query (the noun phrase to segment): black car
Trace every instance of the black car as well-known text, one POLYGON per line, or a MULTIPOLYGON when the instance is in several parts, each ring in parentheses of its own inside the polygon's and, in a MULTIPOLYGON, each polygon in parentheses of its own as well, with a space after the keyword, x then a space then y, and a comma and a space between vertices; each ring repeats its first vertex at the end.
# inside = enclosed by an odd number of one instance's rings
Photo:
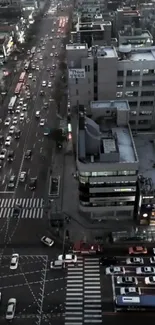
POLYGON ((113 266, 118 264, 119 262, 116 257, 108 257, 104 256, 100 258, 100 265, 107 266, 107 267, 112 265, 113 266))
POLYGON ((7 160, 8 162, 12 162, 14 159, 14 151, 13 150, 9 150, 8 153, 7 160))
POLYGON ((16 179, 15 175, 11 175, 7 186, 9 189, 14 189, 16 184, 16 179))
POLYGON ((0 171, 3 167, 3 160, 0 160, 0 171))
POLYGON ((20 130, 16 130, 15 133, 15 139, 19 139, 21 134, 21 131, 20 130))
POLYGON ((31 190, 35 190, 37 185, 37 177, 33 177, 35 178, 30 178, 29 189, 31 190))
POLYGON ((45 94, 44 90, 40 90, 40 95, 42 96, 46 95, 45 94))
POLYGON ((0 145, 3 145, 4 141, 4 136, 2 135, 0 135, 0 145))
POLYGON ((13 210, 12 215, 14 217, 18 217, 20 213, 20 208, 19 207, 15 207, 13 210))
POLYGON ((32 153, 32 151, 31 150, 27 150, 25 154, 25 159, 31 159, 32 153))

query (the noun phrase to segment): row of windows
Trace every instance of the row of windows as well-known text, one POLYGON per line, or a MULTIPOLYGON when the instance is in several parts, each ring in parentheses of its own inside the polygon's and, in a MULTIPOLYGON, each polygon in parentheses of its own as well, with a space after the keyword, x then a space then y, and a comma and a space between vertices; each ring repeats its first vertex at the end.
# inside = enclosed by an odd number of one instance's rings
MULTIPOLYGON (((123 92, 117 92, 116 95, 117 98, 120 98, 124 96, 129 97, 139 97, 138 91, 126 91, 124 95, 123 92)), ((141 95, 139 96, 145 97, 143 96, 147 97, 154 96, 155 94, 155 92, 153 91, 141 91, 141 95)))
POLYGON ((127 201, 123 202, 115 201, 106 202, 98 203, 99 204, 94 203, 86 202, 82 200, 80 200, 80 204, 84 206, 93 207, 101 207, 116 206, 133 206, 133 202, 127 201))
POLYGON ((79 176, 93 177, 104 176, 126 176, 137 175, 137 171, 133 170, 134 171, 110 171, 94 172, 80 172, 79 176))
MULTIPOLYGON (((153 101, 141 101, 140 103, 140 107, 149 106, 153 106, 153 101)), ((137 107, 138 106, 138 102, 136 101, 129 101, 130 108, 131 107, 137 107)))
MULTIPOLYGON (((126 85, 124 86, 129 87, 139 87, 140 83, 139 81, 126 81, 126 85)), ((142 86, 155 86, 155 80, 150 80, 148 81, 142 81, 142 86)), ((117 87, 122 88, 124 84, 123 85, 123 81, 119 81, 118 83, 117 81, 117 87)))
MULTIPOLYGON (((140 69, 136 69, 134 70, 127 70, 127 76, 131 76, 140 75, 141 71, 140 69)), ((153 69, 143 69, 142 74, 145 75, 151 75, 155 74, 155 70, 153 69)), ((124 76, 124 72, 126 71, 123 70, 119 70, 117 73, 118 76, 124 76)))
MULTIPOLYGON (((150 125, 150 119, 148 120, 138 120, 138 125, 150 125)), ((135 120, 131 120, 130 123, 130 125, 135 125, 136 123, 136 121, 135 120)))
MULTIPOLYGON (((141 115, 144 116, 149 116, 147 115, 151 116, 152 115, 152 111, 143 111, 139 112, 140 117, 141 115)), ((134 111, 132 111, 131 110, 130 115, 134 116, 138 115, 138 112, 134 111)))

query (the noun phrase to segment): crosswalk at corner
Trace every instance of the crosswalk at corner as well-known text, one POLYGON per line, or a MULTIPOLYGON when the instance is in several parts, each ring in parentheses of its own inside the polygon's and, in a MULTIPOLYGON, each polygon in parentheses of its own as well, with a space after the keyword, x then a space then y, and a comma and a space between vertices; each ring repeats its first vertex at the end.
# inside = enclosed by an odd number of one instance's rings
POLYGON ((44 214, 43 205, 44 200, 41 198, 20 198, 16 199, 8 198, 3 198, 5 199, 0 199, 0 218, 6 219, 9 218, 14 218, 13 213, 15 207, 19 206, 20 208, 20 212, 18 218, 23 219, 42 219, 44 214))
POLYGON ((87 257, 78 256, 77 264, 68 264, 67 275, 66 300, 65 303, 65 325, 85 325, 93 323, 94 324, 102 324, 102 311, 101 296, 100 275, 100 271, 99 258, 87 257))

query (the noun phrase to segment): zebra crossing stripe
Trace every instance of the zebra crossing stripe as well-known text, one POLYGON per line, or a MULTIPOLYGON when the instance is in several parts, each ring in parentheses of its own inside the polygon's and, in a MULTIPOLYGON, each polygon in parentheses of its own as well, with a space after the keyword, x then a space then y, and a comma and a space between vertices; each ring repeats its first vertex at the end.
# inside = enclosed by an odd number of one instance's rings
POLYGON ((1 199, 0 202, 0 207, 3 208, 13 208, 17 205, 19 205, 23 208, 39 208, 43 207, 43 199, 37 198, 27 198, 11 199, 13 198, 9 199, 7 198, 5 199, 1 199))
POLYGON ((30 219, 42 219, 43 217, 43 199, 37 198, 27 198, 11 199, 5 198, 7 199, 1 199, 0 202, 0 218, 6 219, 11 218, 30 219), (14 209, 18 204, 21 208, 20 213, 18 217, 13 216, 13 213, 14 209))

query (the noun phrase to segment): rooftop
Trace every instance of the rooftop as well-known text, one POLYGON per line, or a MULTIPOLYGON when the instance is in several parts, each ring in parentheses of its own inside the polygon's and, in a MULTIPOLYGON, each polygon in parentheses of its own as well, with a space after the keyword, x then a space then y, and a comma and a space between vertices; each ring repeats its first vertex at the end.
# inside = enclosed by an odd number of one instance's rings
POLYGON ((117 53, 114 47, 112 46, 93 46, 89 51, 89 56, 94 56, 108 58, 117 58, 117 53))
POLYGON ((108 101, 92 102, 90 105, 90 116, 86 116, 84 112, 80 112, 79 119, 79 135, 78 140, 79 156, 79 160, 84 163, 88 162, 89 163, 137 163, 138 161, 137 155, 134 144, 132 136, 128 122, 129 106, 127 101, 116 101, 108 101))
POLYGON ((130 28, 125 29, 118 32, 119 35, 122 36, 128 37, 143 38, 149 38, 151 37, 152 39, 152 36, 148 30, 143 30, 140 28, 134 29, 130 27, 130 28))
POLYGON ((83 50, 88 48, 87 44, 83 44, 79 43, 80 44, 76 43, 73 43, 75 44, 67 44, 66 46, 66 50, 76 50, 81 49, 79 50, 83 49, 83 50))
POLYGON ((134 138, 134 140, 135 144, 139 159, 139 174, 141 174, 146 178, 151 178, 153 185, 154 190, 155 188, 155 133, 145 133, 139 132, 134 138))

